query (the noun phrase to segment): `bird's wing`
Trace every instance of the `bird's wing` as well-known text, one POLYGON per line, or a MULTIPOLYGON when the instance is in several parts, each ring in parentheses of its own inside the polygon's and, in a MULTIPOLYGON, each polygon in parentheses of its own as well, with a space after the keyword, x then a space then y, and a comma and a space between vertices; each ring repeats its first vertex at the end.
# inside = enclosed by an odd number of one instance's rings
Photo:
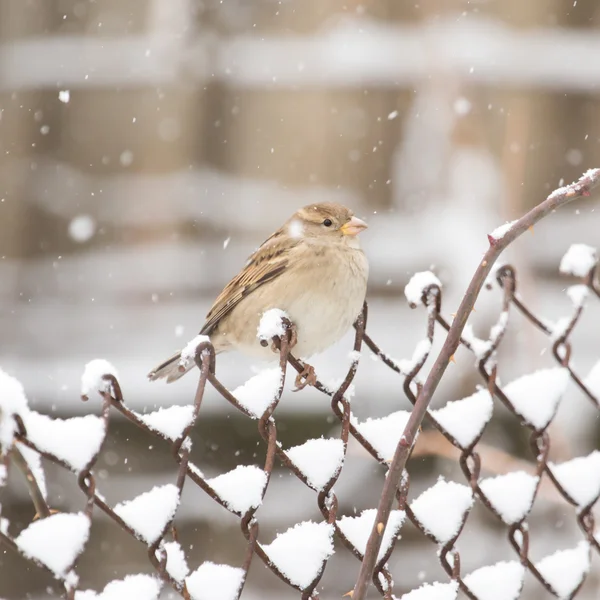
POLYGON ((244 298, 261 286, 277 277, 286 269, 289 262, 289 251, 298 244, 298 240, 283 235, 283 229, 280 229, 267 239, 249 259, 242 271, 228 283, 216 300, 207 315, 205 324, 199 334, 210 335, 215 329, 221 320, 231 312, 240 302, 244 298))

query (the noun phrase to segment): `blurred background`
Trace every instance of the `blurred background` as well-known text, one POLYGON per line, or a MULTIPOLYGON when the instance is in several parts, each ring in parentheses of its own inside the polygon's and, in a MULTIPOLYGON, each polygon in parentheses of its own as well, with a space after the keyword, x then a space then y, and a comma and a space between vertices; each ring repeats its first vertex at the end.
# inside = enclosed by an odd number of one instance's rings
MULTIPOLYGON (((62 417, 99 410, 99 403, 79 401, 79 377, 87 360, 102 356, 117 366, 127 401, 139 411, 193 401, 194 375, 172 386, 146 383, 145 373, 196 334, 214 297, 255 248, 299 206, 324 199, 346 203, 371 225, 361 238, 371 262, 369 332, 393 357, 408 358, 425 331, 425 313, 407 308, 402 289, 414 271, 433 268, 445 284, 445 315, 452 313, 487 243, 486 233, 542 200, 550 191, 600 163, 600 6, 596 0, 363 0, 0 0, 0 366, 21 380, 35 409, 62 417)), ((572 311, 556 267, 572 242, 600 245, 600 203, 598 193, 550 217, 510 249, 522 293, 539 313, 554 321, 572 311)), ((127 499, 177 476, 170 454, 115 417, 98 473, 100 489, 112 503, 127 499)), ((264 453, 255 425, 210 394, 195 435, 194 459, 208 476, 223 473, 238 464, 260 464, 264 453)), ((193 569, 204 559, 236 565, 242 562, 244 543, 236 518, 187 485, 177 523, 193 569)), ((80 567, 83 586, 100 589, 112 578, 150 570, 145 548, 99 517, 80 567)), ((264 542, 298 521, 320 518, 313 494, 284 472, 272 481, 259 517, 264 542)), ((310 390, 285 396, 277 412, 282 442, 287 447, 321 435, 338 435, 327 401, 310 390)), ((590 452, 600 440, 597 413, 578 391, 570 387, 553 431, 553 457, 559 460, 590 452)), ((361 419, 408 407, 398 379, 364 353, 352 409, 361 419)), ((445 580, 433 545, 407 526, 391 562, 398 595, 427 581, 445 580)), ((514 557, 502 528, 483 510, 474 512, 459 543, 463 572, 514 557)), ((580 541, 573 510, 549 497, 539 502, 532 520, 532 556, 536 559, 580 541)), ((342 515, 375 505, 383 480, 381 468, 354 447, 336 489, 342 515)), ((515 315, 500 359, 503 381, 553 363, 547 341, 515 315)), ((0 596, 9 599, 54 597, 59 593, 44 572, 3 551, 0 555, 0 596)), ((435 406, 472 393, 479 382, 471 356, 462 350, 434 401, 435 406)), ((483 441, 512 455, 529 459, 525 434, 500 407, 483 441)), ((324 574, 322 598, 338 598, 352 587, 359 563, 342 548, 324 574)), ((455 461, 431 455, 412 459, 413 497, 441 475, 463 482, 455 461)), ((574 337, 577 365, 585 375, 598 359, 598 306, 574 337)), ((256 560, 243 598, 296 598, 256 560)), ((47 468, 53 507, 74 511, 84 505, 71 476, 47 468)), ((34 510, 16 473, 2 503, 16 530, 30 522, 34 510)), ((351 336, 312 362, 325 380, 340 378, 347 367, 351 336)), ((237 355, 219 358, 217 373, 231 390, 247 379, 257 366, 237 355)), ((500 297, 487 292, 474 316, 475 331, 484 338, 500 308, 500 297)), ((597 598, 600 577, 597 559, 580 598, 597 598)), ((548 597, 534 581, 527 580, 523 598, 548 597)))

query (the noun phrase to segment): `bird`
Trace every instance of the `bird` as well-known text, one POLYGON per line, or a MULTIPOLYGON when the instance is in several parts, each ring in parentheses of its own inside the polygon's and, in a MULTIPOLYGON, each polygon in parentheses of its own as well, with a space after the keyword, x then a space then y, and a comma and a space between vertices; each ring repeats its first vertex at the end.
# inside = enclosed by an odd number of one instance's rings
MULTIPOLYGON (((273 359, 276 349, 258 339, 257 332, 262 315, 270 309, 280 309, 286 313, 294 329, 293 355, 304 360, 323 351, 339 340, 352 326, 361 312, 366 295, 369 266, 357 235, 367 227, 367 223, 355 216, 352 210, 338 203, 324 202, 310 204, 299 209, 252 254, 241 271, 227 284, 210 309, 199 335, 207 335, 217 354, 234 350, 256 358, 273 359)), ((153 381, 165 378, 168 383, 176 381, 195 366, 193 360, 184 365, 179 352, 160 364, 147 375, 153 381)), ((314 383, 314 370, 308 364, 303 374, 306 382, 314 383)))

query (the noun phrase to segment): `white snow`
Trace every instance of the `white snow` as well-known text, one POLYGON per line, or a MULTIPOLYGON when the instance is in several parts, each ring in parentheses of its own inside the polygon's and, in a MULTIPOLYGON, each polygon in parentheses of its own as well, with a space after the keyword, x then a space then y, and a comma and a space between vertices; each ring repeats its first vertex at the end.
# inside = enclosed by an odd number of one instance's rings
POLYGON ((564 183, 564 179, 561 178, 559 181, 559 185, 560 187, 554 190, 548 197, 548 199, 556 198, 557 197, 565 195, 563 194, 568 194, 571 188, 567 185, 561 185, 564 183))
MULTIPOLYGON (((7 475, 7 468, 5 464, 0 463, 0 487, 2 487, 6 485, 7 475)), ((0 508, 1 510, 1 506, 0 504, 0 508)))
POLYGON ((471 347, 476 357, 481 360, 490 350, 507 326, 509 315, 508 311, 503 311, 500 315, 497 323, 490 328, 489 339, 486 340, 478 338, 474 333, 472 325, 468 322, 465 326, 461 336, 471 347))
POLYGON ((74 595, 75 600, 99 600, 100 595, 93 590, 77 590, 74 595))
POLYGON ((493 400, 489 390, 483 389, 464 399, 448 402, 443 408, 430 411, 432 416, 460 445, 464 449, 468 448, 478 437, 492 417, 493 407, 493 400))
POLYGON ((348 357, 350 361, 351 366, 352 365, 359 362, 361 357, 361 351, 355 350, 353 350, 348 353, 348 357))
POLYGON ((405 427, 410 415, 409 411, 397 411, 385 417, 379 418, 369 418, 363 422, 358 422, 354 416, 351 416, 351 422, 361 434, 373 447, 382 460, 391 460, 395 452, 397 446, 403 434, 405 427))
POLYGON ((600 451, 596 450, 586 456, 573 459, 558 465, 554 463, 550 462, 549 467, 552 473, 559 483, 577 504, 581 508, 585 507, 594 502, 600 494, 600 451))
POLYGON ((426 338, 418 342, 413 353, 412 360, 414 366, 422 362, 425 357, 430 353, 432 346, 431 341, 427 338, 426 338))
POLYGON ((551 341, 554 342, 564 337, 571 323, 571 317, 560 317, 551 327, 551 341))
POLYGON ((179 438, 185 429, 193 421, 194 405, 187 405, 183 406, 175 405, 167 408, 162 408, 149 414, 139 415, 140 418, 146 425, 166 438, 173 441, 179 438))
POLYGON ((551 555, 546 557, 537 563, 536 567, 540 573, 551 586, 561 600, 565 600, 570 597, 572 593, 581 582, 589 570, 590 564, 590 548, 588 542, 582 541, 575 548, 556 552, 551 555))
POLYGON ((89 240, 94 234, 96 230, 96 223, 90 215, 83 214, 75 217, 70 221, 68 228, 68 233, 71 239, 76 242, 83 243, 89 240))
POLYGON ((403 375, 407 375, 413 371, 417 365, 421 364, 431 351, 432 343, 427 337, 416 344, 413 354, 410 360, 404 359, 397 361, 396 364, 403 375))
POLYGON ((508 311, 503 310, 500 315, 497 323, 490 328, 490 341, 495 343, 498 338, 505 329, 508 323, 509 315, 508 311))
POLYGON ((589 289, 586 285, 581 284, 568 287, 566 292, 573 305, 577 308, 583 306, 589 294, 589 289))
POLYGON ((492 345, 490 341, 481 339, 475 336, 472 325, 468 322, 464 328, 461 336, 471 347, 477 359, 481 359, 490 349, 492 345))
POLYGON ((189 365, 195 361, 196 350, 199 345, 203 343, 210 342, 210 338, 205 335, 197 335, 191 340, 187 343, 181 351, 180 356, 179 365, 187 368, 189 365))
POLYGON ((419 588, 402 595, 400 600, 455 600, 458 593, 458 584, 455 580, 449 583, 444 583, 436 582, 429 584, 424 584, 419 588))
MULTIPOLYGON (((341 386, 345 379, 346 378, 332 378, 324 382, 324 387, 333 395, 341 386)), ((345 391, 343 396, 346 400, 350 402, 355 395, 356 386, 352 382, 345 391)))
POLYGON ((593 367, 587 377, 585 378, 584 383, 589 390, 595 395, 598 400, 600 400, 600 361, 598 361, 593 367))
POLYGON ((464 577, 464 581, 467 586, 479 600, 518 600, 523 585, 525 570, 521 564, 515 561, 508 562, 499 562, 493 565, 480 568, 464 577))
POLYGON ((242 385, 235 389, 232 393, 239 403, 243 406, 256 418, 260 418, 265 411, 273 401, 277 394, 282 381, 283 374, 279 366, 268 368, 263 370, 248 380, 242 385))
POLYGON ((27 411, 27 401, 23 387, 17 379, 9 375, 0 368, 0 456, 5 455, 12 446, 17 427, 14 416, 17 415, 23 416, 27 411))
POLYGON ((512 220, 514 221, 507 222, 500 226, 496 228, 489 234, 492 239, 498 240, 502 239, 511 228, 518 220, 512 220))
POLYGON ((60 90, 58 96, 60 102, 65 103, 69 103, 70 99, 70 90, 60 90))
POLYGON ((330 479, 340 471, 344 460, 344 442, 340 439, 328 439, 321 438, 309 440, 301 445, 287 449, 286 454, 305 476, 311 487, 317 491, 321 491, 330 479))
MULTIPOLYGON (((368 539, 371 533, 377 513, 377 509, 369 509, 363 511, 359 516, 355 517, 345 516, 338 520, 337 524, 344 535, 361 555, 364 556, 368 539)), ((383 536, 377 560, 378 562, 385 555, 396 538, 405 518, 405 512, 400 510, 392 510, 389 516, 388 523, 383 536)))
POLYGON ((126 524, 130 526, 139 537, 149 545, 153 543, 158 539, 168 522, 172 519, 180 500, 178 488, 172 484, 167 484, 163 486, 156 486, 151 490, 141 494, 129 501, 121 503, 114 507, 114 511, 126 524))
POLYGON ((175 541, 163 543, 163 547, 167 555, 166 569, 170 576, 176 581, 181 583, 189 573, 189 569, 184 552, 179 543, 175 541))
POLYGON ((192 600, 236 600, 238 596, 240 588, 244 579, 244 571, 241 569, 222 564, 216 564, 208 561, 204 563, 190 575, 186 578, 186 585, 192 600))
POLYGON ((568 250, 562 258, 559 269, 561 273, 578 277, 586 277, 598 260, 597 252, 595 248, 584 244, 572 244, 568 250))
POLYGON ((518 414, 529 424, 539 430, 545 429, 556 413, 557 408, 569 382, 569 374, 567 369, 561 368, 539 370, 530 374, 520 377, 503 388, 504 392, 513 405, 518 414))
POLYGON ((130 166, 133 162, 134 158, 134 154, 131 150, 127 149, 122 152, 121 153, 119 157, 119 161, 122 166, 126 167, 130 166))
POLYGON ((471 111, 472 105, 471 101, 465 97, 461 96, 461 97, 456 98, 453 104, 453 108, 455 113, 459 116, 465 116, 471 111))
POLYGON ((242 466, 240 465, 231 471, 222 475, 207 480, 207 482, 224 501, 231 510, 243 515, 250 509, 258 507, 262 502, 263 493, 267 480, 267 476, 266 472, 256 466, 242 466))
POLYGON ((103 359, 95 359, 86 364, 81 380, 81 395, 88 396, 92 391, 96 391, 100 393, 110 391, 110 383, 101 378, 105 375, 112 375, 118 379, 118 372, 112 364, 103 359))
POLYGON ((512 524, 520 522, 530 511, 534 499, 538 478, 523 471, 518 471, 486 479, 480 482, 480 488, 506 524, 512 524))
POLYGON ((498 273, 503 267, 507 266, 507 263, 499 261, 495 263, 487 277, 486 276, 485 285, 486 289, 499 289, 499 285, 497 279, 498 273))
POLYGON ((290 223, 288 227, 288 232, 291 238, 301 238, 304 233, 304 228, 302 222, 294 218, 290 223))
POLYGON ((24 422, 27 432, 27 437, 40 450, 52 454, 66 463, 77 473, 84 469, 92 459, 99 451, 106 433, 103 419, 94 415, 89 415, 67 419, 55 419, 30 410, 25 416, 24 422))
POLYGON ((397 110, 393 110, 395 111, 390 112, 387 117, 388 120, 392 120, 396 119, 399 113, 397 110))
POLYGON ((431 285, 435 285, 441 288, 442 285, 439 279, 430 271, 425 271, 416 273, 412 276, 409 282, 405 287, 404 293, 407 300, 412 307, 421 304, 424 290, 431 285))
POLYGON ((89 537, 90 521, 84 513, 58 513, 31 523, 15 540, 16 544, 25 555, 40 562, 50 569, 57 577, 64 578, 72 564, 82 551, 89 537))
POLYGON ((315 579, 322 567, 324 562, 334 553, 333 540, 334 527, 324 522, 318 523, 307 521, 298 524, 278 536, 271 544, 263 546, 263 549, 271 561, 293 584, 305 589, 315 579))
POLYGON ((449 541, 458 533, 467 512, 473 506, 473 497, 471 489, 467 486, 447 481, 440 477, 436 484, 426 490, 410 504, 412 510, 422 527, 434 537, 439 544, 444 544, 449 541))
POLYGON ((16 446, 26 462, 38 486, 43 497, 47 500, 47 490, 44 472, 40 455, 34 450, 22 443, 18 442, 17 441, 16 446))
POLYGON ((283 318, 290 318, 285 311, 276 308, 265 311, 260 320, 257 330, 257 337, 262 340, 270 340, 276 336, 282 337, 285 333, 283 318))
POLYGON ((82 591, 75 592, 75 600, 123 600, 127 599, 144 600, 157 600, 162 586, 161 582, 156 578, 148 575, 140 574, 126 576, 123 580, 116 580, 108 583, 102 592, 98 594, 90 590, 82 591))
POLYGON ((204 475, 200 468, 195 464, 190 461, 191 462, 188 462, 188 469, 198 477, 202 479, 204 479, 204 475))

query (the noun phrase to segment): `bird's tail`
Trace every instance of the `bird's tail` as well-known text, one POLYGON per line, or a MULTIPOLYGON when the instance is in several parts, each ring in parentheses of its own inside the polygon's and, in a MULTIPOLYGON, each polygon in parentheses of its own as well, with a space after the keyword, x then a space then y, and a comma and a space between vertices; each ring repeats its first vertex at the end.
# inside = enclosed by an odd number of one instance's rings
POLYGON ((185 370, 180 370, 179 362, 182 354, 179 352, 174 355, 153 369, 148 375, 149 381, 155 381, 164 378, 170 383, 176 381, 188 372, 195 366, 195 362, 191 361, 185 368, 185 370))

